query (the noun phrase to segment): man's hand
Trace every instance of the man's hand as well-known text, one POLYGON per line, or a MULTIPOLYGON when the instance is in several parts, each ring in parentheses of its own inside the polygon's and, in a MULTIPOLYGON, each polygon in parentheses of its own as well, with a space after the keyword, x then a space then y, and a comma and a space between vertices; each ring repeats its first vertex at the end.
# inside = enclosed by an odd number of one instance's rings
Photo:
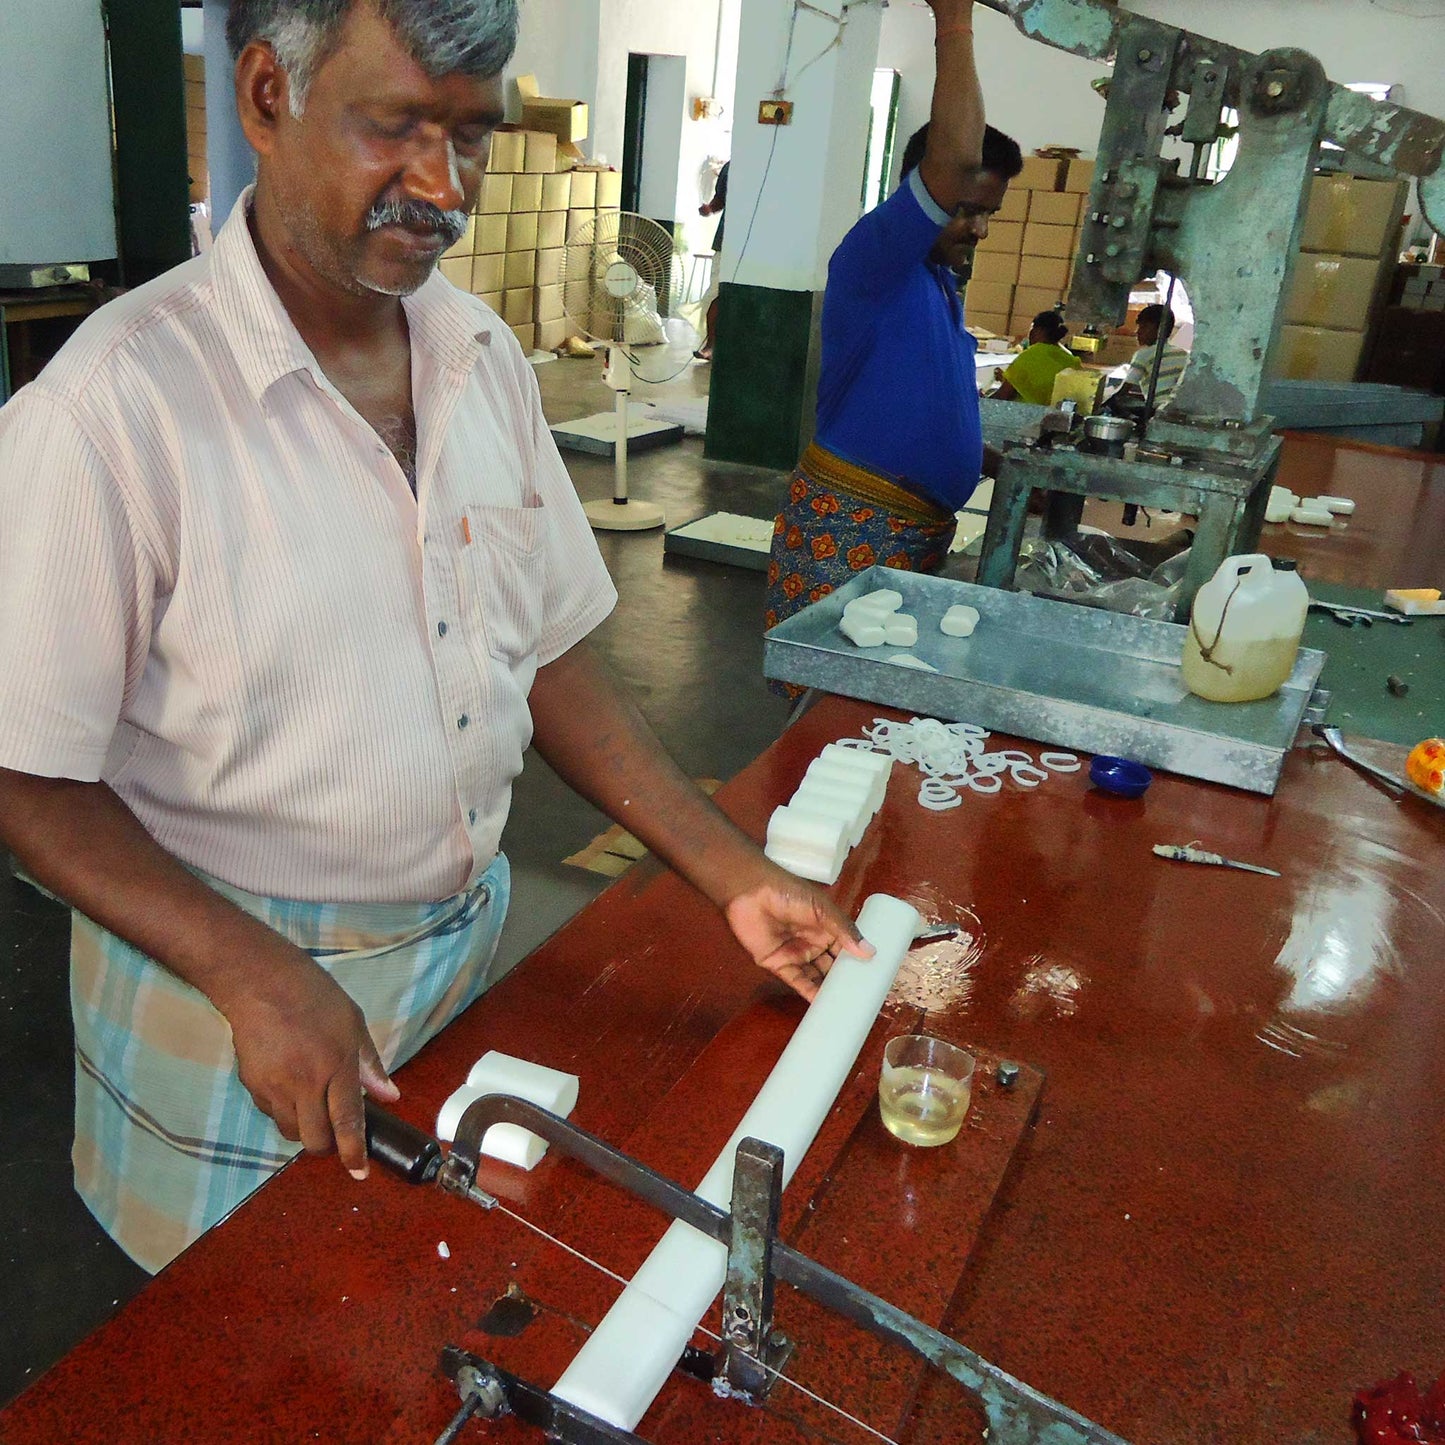
POLYGON ((212 998, 231 1026, 239 1076, 260 1109, 274 1120, 282 1135, 315 1154, 338 1153, 342 1164, 358 1179, 367 1176, 363 1091, 391 1103, 401 1096, 387 1074, 359 1007, 322 967, 301 950, 278 938, 273 957, 237 969, 236 987, 212 998))
POLYGON ((759 966, 774 974, 810 1002, 816 995, 819 985, 839 952, 850 952, 867 959, 875 952, 825 892, 769 865, 770 875, 730 900, 723 910, 734 935, 759 966))

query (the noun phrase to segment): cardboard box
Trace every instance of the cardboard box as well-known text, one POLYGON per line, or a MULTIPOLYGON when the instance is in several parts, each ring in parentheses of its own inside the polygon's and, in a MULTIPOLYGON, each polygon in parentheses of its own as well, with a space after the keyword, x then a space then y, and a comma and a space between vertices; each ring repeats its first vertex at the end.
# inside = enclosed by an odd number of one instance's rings
POLYGON ((470 255, 463 257, 443 257, 438 264, 438 269, 445 279, 464 292, 470 292, 473 259, 470 255))
POLYGON ((513 212, 507 218, 507 240, 506 249, 509 253, 535 251, 537 247, 539 218, 537 212, 513 212))
POLYGON ((1066 295, 1071 277, 1072 263, 1069 259, 1047 257, 1023 256, 1020 261, 1017 284, 1029 288, 1043 288, 1055 291, 1060 296, 1066 295))
POLYGON ((543 191, 543 176, 536 174, 521 174, 512 177, 511 200, 509 210, 514 213, 540 211, 543 191))
POLYGON ((469 257, 474 253, 477 219, 474 215, 469 217, 467 227, 463 235, 454 246, 444 253, 444 259, 459 257, 469 257))
POLYGON ((501 253, 474 256, 472 263, 472 271, 468 288, 475 294, 501 293, 505 288, 505 263, 507 258, 501 253))
POLYGON ((183 57, 183 71, 186 82, 204 81, 205 73, 205 61, 203 55, 186 53, 183 57))
POLYGON ((536 348, 546 351, 554 350, 565 342, 569 334, 569 329, 565 318, 554 321, 536 323, 536 348))
POLYGON ((533 310, 533 290, 529 287, 505 290, 503 294, 503 303, 501 313, 503 320, 512 326, 531 323, 533 310))
POLYGON ((1313 178, 1300 245, 1303 251, 1340 255, 1378 257, 1396 250, 1399 240, 1399 226, 1405 203, 1405 182, 1369 180, 1350 176, 1317 176, 1313 178))
POLYGON ((1068 163, 1058 159, 1031 156, 1025 158, 1022 172, 1012 184, 1029 190, 1046 191, 1056 191, 1060 189, 1068 163))
POLYGON ((561 142, 577 142, 587 138, 589 121, 587 104, 581 100, 539 97, 524 100, 522 106, 522 124, 526 130, 549 133, 561 142))
POLYGON ((977 312, 969 311, 966 316, 966 324, 970 330, 981 330, 989 332, 996 336, 1005 337, 1010 336, 1009 319, 1008 313, 977 312))
POLYGON ((487 293, 479 294, 478 298, 493 310, 500 317, 504 302, 502 292, 496 291, 487 293))
POLYGON ((558 136, 545 130, 527 130, 524 134, 525 139, 524 156, 524 168, 527 173, 546 175, 556 172, 558 160, 558 136))
POLYGON ((595 210, 590 208, 574 208, 568 211, 567 236, 567 242, 572 242, 580 233, 582 227, 594 225, 597 214, 595 210))
POLYGON ((1019 281, 1020 267, 1020 257, 1015 253, 976 251, 974 258, 970 282, 978 281, 1014 285, 1019 281))
POLYGON ((539 324, 564 320, 565 312, 563 287, 559 284, 537 288, 534 294, 534 310, 533 319, 539 324))
POLYGON ((1021 223, 992 221, 985 239, 978 243, 977 254, 998 253, 1018 255, 1023 248, 1025 226, 1021 223))
POLYGON ((1008 313, 1012 309, 1014 288, 1012 284, 971 279, 965 291, 965 311, 970 317, 978 313, 1008 313))
POLYGON ((1096 171, 1096 162, 1092 160, 1074 159, 1067 163, 1062 189, 1067 192, 1087 195, 1092 189, 1096 171))
POLYGON ((1367 327, 1382 268, 1378 259, 1301 253, 1295 259, 1288 290, 1284 319, 1286 324, 1349 331, 1362 331, 1367 327))
POLYGON ((994 221, 1010 221, 1022 223, 1027 220, 1029 200, 1032 193, 1013 182, 1006 192, 1001 206, 992 219, 994 221))
POLYGON ((1016 308, 1011 314, 1009 320, 1008 335, 1025 342, 1031 330, 1036 311, 1032 310, 1027 311, 1016 308))
POLYGON ((511 210, 513 175, 498 173, 488 173, 483 178, 477 201, 476 214, 481 215, 506 214, 511 210))
POLYGON ((502 174, 514 174, 524 171, 525 143, 524 133, 518 130, 500 129, 492 134, 487 169, 489 173, 502 174))
POLYGON ((564 313, 578 324, 587 316, 591 298, 591 283, 589 278, 579 277, 566 282, 563 289, 564 313))
POLYGON ((1073 227, 1040 224, 1030 221, 1024 229, 1021 251, 1022 255, 1058 259, 1068 259, 1075 255, 1074 232, 1073 227))
POLYGON ((571 172, 571 187, 569 208, 591 210, 596 208, 597 200, 597 172, 589 170, 575 170, 571 172))
POLYGON ((541 286, 560 284, 563 278, 563 272, 567 254, 565 248, 539 249, 536 259, 536 285, 541 286))
POLYGON ((563 211, 543 211, 539 216, 538 239, 537 245, 540 250, 552 249, 565 246, 567 240, 569 212, 563 211))
POLYGON ((1271 371, 1275 376, 1288 379, 1352 382, 1357 374, 1365 340, 1365 332, 1303 326, 1285 325, 1271 358, 1271 371))
MULTIPOLYGON (((531 251, 508 252, 503 258, 503 289, 531 288, 536 285, 536 251, 531 251)), ((496 288, 489 285, 479 289, 487 290, 496 288)), ((489 257, 487 262, 491 262, 498 258, 489 257)))
POLYGON ((476 216, 474 225, 473 246, 474 254, 502 253, 506 250, 508 218, 506 214, 476 216))
POLYGON ((572 182, 572 172, 561 172, 544 176, 541 200, 539 208, 543 212, 567 210, 571 204, 572 182))
POLYGON ((622 194, 622 177, 620 172, 611 170, 597 172, 596 187, 596 205, 598 209, 620 209, 622 194))
POLYGON ((1076 193, 1034 191, 1029 193, 1028 222, 1050 225, 1061 225, 1075 228, 1079 225, 1085 197, 1076 193))
POLYGON ((529 354, 536 349, 536 329, 534 323, 524 323, 520 324, 512 324, 510 328, 524 352, 529 354))
POLYGON ((1056 308, 1063 297, 1058 289, 1027 287, 1021 286, 1016 288, 1012 305, 1012 314, 1027 313, 1031 325, 1034 317, 1041 312, 1056 308))

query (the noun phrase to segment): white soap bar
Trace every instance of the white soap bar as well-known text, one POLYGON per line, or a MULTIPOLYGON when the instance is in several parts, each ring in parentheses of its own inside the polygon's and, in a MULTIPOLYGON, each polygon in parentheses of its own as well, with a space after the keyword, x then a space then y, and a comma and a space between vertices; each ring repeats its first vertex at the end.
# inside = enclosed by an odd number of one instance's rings
POLYGON ((963 638, 972 635, 980 620, 980 614, 977 609, 966 605, 955 605, 947 610, 940 623, 940 631, 946 635, 963 638))
POLYGON ((866 795, 834 791, 821 784, 809 784, 799 789, 788 803, 789 808, 797 808, 836 820, 843 826, 846 843, 850 849, 860 842, 872 817, 866 795))
POLYGON ((1332 515, 1327 511, 1317 509, 1310 507, 1298 507, 1291 510, 1290 515, 1290 520, 1301 525, 1329 527, 1333 521, 1332 515))
POLYGON ((1279 499, 1271 498, 1266 508, 1265 521, 1271 524, 1279 524, 1288 520, 1296 505, 1296 501, 1291 496, 1279 499))
POLYGON ((1354 513, 1356 505, 1352 499, 1333 496, 1319 496, 1310 500, 1314 505, 1336 515, 1348 516, 1354 513))
MULTIPOLYGON (((453 1142, 463 1114, 472 1103, 485 1095, 506 1094, 527 1100, 561 1117, 568 1117, 575 1106, 579 1090, 579 1077, 491 1050, 474 1064, 464 1085, 447 1098, 438 1115, 436 1133, 444 1142, 453 1142)), ((547 1142, 531 1132, 513 1124, 496 1124, 487 1130, 480 1149, 484 1155, 531 1170, 546 1154, 547 1142)))
MULTIPOLYGON (((729 1210, 735 1152, 740 1139, 750 1136, 777 1144, 784 1152, 784 1184, 789 1182, 848 1078, 922 920, 912 906, 885 895, 873 895, 858 918, 858 929, 877 951, 867 962, 845 953, 838 958, 772 1072, 696 1192, 707 1201, 729 1210)), ((682 1223, 673 1224, 555 1385, 555 1394, 624 1430, 633 1431, 657 1395, 725 1280, 727 1248, 682 1223)))
POLYGON ((856 646, 862 648, 871 648, 883 646, 887 639, 885 627, 880 623, 871 619, 871 615, 845 614, 839 625, 839 630, 856 646))
POLYGON ((844 612, 873 611, 887 614, 898 611, 903 605, 903 594, 893 589, 878 589, 853 599, 845 605, 844 612))
POLYGON ((888 645, 910 647, 917 643, 918 635, 918 626, 916 617, 900 613, 891 615, 884 623, 885 638, 888 645))
POLYGON ((849 848, 849 829, 845 821, 801 807, 788 805, 774 810, 768 825, 765 855, 780 866, 799 876, 830 885, 837 880, 849 848))

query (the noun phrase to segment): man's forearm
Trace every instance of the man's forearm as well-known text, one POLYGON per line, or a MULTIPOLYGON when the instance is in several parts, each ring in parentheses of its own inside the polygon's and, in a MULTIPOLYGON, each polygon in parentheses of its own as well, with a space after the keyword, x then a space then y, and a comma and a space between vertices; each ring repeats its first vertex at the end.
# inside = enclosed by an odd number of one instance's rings
POLYGON ((62 899, 216 1001, 225 994, 226 975, 234 975, 234 961, 254 953, 258 941, 268 946, 281 942, 277 935, 201 882, 155 842, 116 793, 105 784, 46 778, 0 769, 0 836, 31 876, 62 899))
POLYGON ((724 904, 750 883, 762 859, 756 845, 721 813, 669 756, 638 709, 585 641, 540 670, 530 696, 535 746, 543 758, 575 790, 626 827, 663 860, 716 903, 724 904))
POLYGON ((974 0, 931 0, 936 26, 936 73, 927 146, 921 169, 924 182, 937 204, 950 211, 960 198, 964 183, 981 166, 986 122, 984 101, 975 63, 973 26, 974 0))

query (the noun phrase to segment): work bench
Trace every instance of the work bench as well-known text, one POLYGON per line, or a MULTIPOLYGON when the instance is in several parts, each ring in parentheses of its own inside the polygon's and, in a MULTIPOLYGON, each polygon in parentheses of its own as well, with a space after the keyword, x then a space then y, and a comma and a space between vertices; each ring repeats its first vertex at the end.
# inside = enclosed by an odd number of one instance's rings
MULTIPOLYGON (((1081 773, 925 814, 912 770, 895 765, 887 801, 834 890, 848 910, 880 890, 912 901, 927 920, 959 924, 958 938, 918 947, 784 1204, 794 1242, 1136 1445, 1349 1440, 1351 1392, 1408 1368, 1425 1377, 1445 1366, 1445 870, 1445 813, 1415 799, 1396 803, 1331 754, 1296 749, 1273 799, 1162 775, 1139 803, 1099 795, 1081 773), (886 1136, 871 1103, 883 1038, 921 1026, 1025 1066, 1017 1094, 1006 1097, 985 1077, 969 1128, 942 1150, 911 1150, 886 1136), (1278 880, 1159 860, 1150 846, 1197 839, 1223 854, 1279 868, 1278 880)), ((432 1442, 458 1405, 436 1365, 443 1345, 462 1344, 549 1387, 618 1287, 505 1215, 374 1172, 357 1185, 331 1160, 302 1159, 283 1171, 0 1415, 5 1445, 178 1440, 432 1442), (543 1309, 520 1334, 478 1324, 511 1285, 543 1309)), ((799 1018, 803 1006, 744 960, 715 909, 649 860, 634 868, 398 1073, 404 1117, 425 1127, 480 1053, 496 1048, 581 1075, 576 1121, 691 1187, 713 1159, 799 1018)), ((894 1441, 974 1439, 962 1393, 783 1292, 777 1322, 799 1342, 788 1372, 894 1441)), ((554 1151, 531 1175, 488 1164, 477 1181, 528 1221, 627 1276, 664 1225, 554 1151)), ((676 1375, 639 1429, 655 1442, 871 1438, 781 1386, 759 1411, 676 1375)), ((880 708, 826 697, 717 796, 755 837, 825 743, 858 733, 880 708)), ((461 1438, 529 1439, 511 1423, 467 1426, 461 1438)))

